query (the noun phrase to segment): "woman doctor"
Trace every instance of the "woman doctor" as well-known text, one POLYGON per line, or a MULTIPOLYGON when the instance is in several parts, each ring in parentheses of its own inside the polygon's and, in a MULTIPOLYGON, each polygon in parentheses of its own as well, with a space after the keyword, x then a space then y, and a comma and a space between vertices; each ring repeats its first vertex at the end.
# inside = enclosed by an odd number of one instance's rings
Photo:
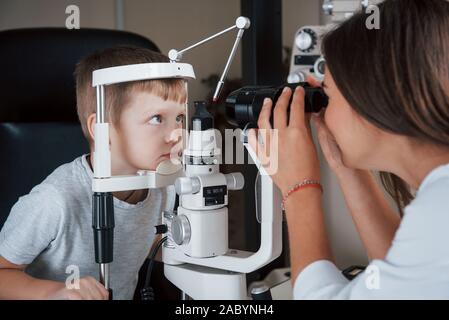
POLYGON ((265 166, 272 166, 274 157, 269 151, 277 148, 277 171, 272 173, 272 178, 282 192, 289 230, 292 277, 295 299, 449 299, 449 28, 449 0, 387 0, 380 5, 380 29, 367 29, 365 24, 368 14, 357 13, 324 38, 323 51, 326 61, 326 72, 322 86, 330 100, 324 114, 311 116, 304 113, 304 90, 300 87, 293 92, 286 88, 273 108, 272 100, 265 100, 257 126, 270 132, 266 135, 251 130, 250 143, 265 166), (317 152, 311 136, 310 117, 316 127, 319 143, 329 165, 337 177, 353 219, 370 259, 369 269, 349 282, 335 266, 329 244, 324 222, 321 200, 323 196, 317 152), (372 171, 381 172, 383 184, 396 200, 400 209, 400 215, 390 207, 373 176, 372 171), (269 122, 273 111, 273 127, 269 122), (286 110, 291 107, 289 117, 286 110))

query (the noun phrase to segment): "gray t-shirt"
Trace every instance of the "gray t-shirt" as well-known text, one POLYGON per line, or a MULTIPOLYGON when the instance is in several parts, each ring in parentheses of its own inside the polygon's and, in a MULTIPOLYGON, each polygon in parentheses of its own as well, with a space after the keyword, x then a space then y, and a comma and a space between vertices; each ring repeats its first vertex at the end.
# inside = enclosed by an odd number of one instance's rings
MULTIPOLYGON (((29 194, 22 197, 13 207, 7 221, 0 233, 0 255, 14 264, 27 264, 26 272, 33 277, 64 282, 73 272, 75 266, 79 267, 80 277, 92 276, 98 279, 99 267, 95 262, 92 223, 92 197, 91 182, 93 174, 85 155, 58 168, 40 184, 33 188, 29 194)), ((119 200, 114 198, 115 223, 114 238, 114 260, 110 265, 110 283, 114 293, 114 299, 132 299, 137 282, 138 271, 148 255, 151 245, 155 238, 153 227, 161 222, 161 211, 173 209, 175 198, 174 187, 151 189, 146 199, 134 205, 119 200)))

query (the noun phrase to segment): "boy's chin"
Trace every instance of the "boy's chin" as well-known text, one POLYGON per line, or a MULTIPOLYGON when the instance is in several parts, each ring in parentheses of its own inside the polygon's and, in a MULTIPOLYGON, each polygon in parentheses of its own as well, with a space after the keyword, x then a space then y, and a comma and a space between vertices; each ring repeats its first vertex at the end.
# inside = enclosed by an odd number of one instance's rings
POLYGON ((157 165, 156 165, 154 170, 157 170, 158 166, 162 165, 160 164, 171 165, 179 165, 181 163, 179 158, 165 158, 163 159, 158 161, 157 165))
POLYGON ((138 172, 139 171, 155 171, 157 167, 158 163, 154 162, 152 163, 141 163, 136 166, 138 172))
POLYGON ((166 159, 162 160, 159 160, 150 164, 146 165, 139 169, 139 170, 152 171, 156 171, 158 166, 163 162, 166 161, 170 161, 170 159, 166 160, 166 159))
POLYGON ((177 159, 173 159, 173 160, 169 157, 161 157, 151 163, 141 163, 141 167, 137 170, 156 171, 159 165, 164 162, 169 162, 174 164, 178 164, 181 162, 177 159))

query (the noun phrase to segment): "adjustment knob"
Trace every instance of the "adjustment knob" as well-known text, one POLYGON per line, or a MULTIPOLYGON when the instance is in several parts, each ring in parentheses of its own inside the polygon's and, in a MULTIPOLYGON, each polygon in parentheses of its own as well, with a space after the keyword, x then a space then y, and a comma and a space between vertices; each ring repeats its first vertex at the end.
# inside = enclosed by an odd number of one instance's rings
POLYGON ((201 187, 201 185, 200 180, 196 177, 191 178, 189 177, 180 177, 176 179, 175 184, 175 190, 178 195, 190 194, 194 194, 200 191, 201 187))
POLYGON ((321 58, 317 59, 314 65, 314 72, 316 76, 319 80, 323 80, 324 78, 326 62, 324 58, 325 57, 319 57, 321 58))
POLYGON ((172 221, 171 226, 171 232, 173 241, 178 245, 181 245, 189 242, 191 234, 191 231, 190 224, 187 217, 184 215, 180 215, 182 216, 175 216, 172 221))
POLYGON ((235 173, 225 174, 226 184, 227 182, 227 189, 230 190, 239 190, 243 189, 244 185, 244 179, 243 175, 239 172, 235 173))
POLYGON ((306 78, 305 74, 304 73, 299 71, 300 72, 293 72, 288 75, 287 82, 290 83, 296 83, 305 82, 306 78))
POLYGON ((296 45, 301 51, 306 52, 313 50, 316 44, 316 36, 314 31, 310 29, 303 29, 297 36, 295 40, 296 45))

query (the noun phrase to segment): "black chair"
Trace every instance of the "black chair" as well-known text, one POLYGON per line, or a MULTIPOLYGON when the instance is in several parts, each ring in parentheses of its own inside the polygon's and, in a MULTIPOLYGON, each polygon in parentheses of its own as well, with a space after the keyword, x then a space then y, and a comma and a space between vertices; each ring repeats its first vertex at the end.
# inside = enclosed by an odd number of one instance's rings
POLYGON ((83 136, 76 112, 76 99, 74 78, 73 74, 76 63, 82 58, 99 49, 121 45, 131 45, 160 51, 153 42, 139 35, 123 31, 90 29, 70 30, 62 28, 36 28, 30 29, 7 30, 0 32, 0 184, 0 230, 6 220, 11 208, 21 195, 26 194, 61 164, 71 161, 78 156, 88 151, 88 145, 83 136))

